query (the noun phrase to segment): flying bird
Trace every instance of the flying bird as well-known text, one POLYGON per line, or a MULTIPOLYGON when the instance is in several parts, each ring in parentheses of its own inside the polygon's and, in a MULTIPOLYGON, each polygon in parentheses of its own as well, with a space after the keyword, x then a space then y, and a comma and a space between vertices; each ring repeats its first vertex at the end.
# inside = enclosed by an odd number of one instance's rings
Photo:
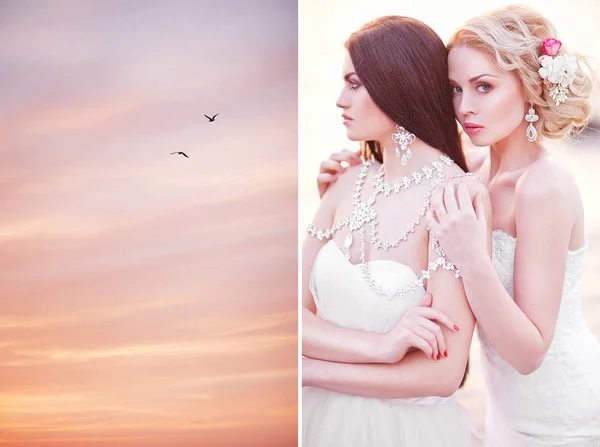
POLYGON ((179 151, 177 152, 172 152, 171 155, 176 154, 182 155, 186 157, 187 158, 189 158, 189 156, 183 152, 179 151))
POLYGON ((203 115, 210 121, 208 122, 214 122, 217 115, 219 115, 219 113, 215 114, 212 118, 206 115, 207 114, 203 115))

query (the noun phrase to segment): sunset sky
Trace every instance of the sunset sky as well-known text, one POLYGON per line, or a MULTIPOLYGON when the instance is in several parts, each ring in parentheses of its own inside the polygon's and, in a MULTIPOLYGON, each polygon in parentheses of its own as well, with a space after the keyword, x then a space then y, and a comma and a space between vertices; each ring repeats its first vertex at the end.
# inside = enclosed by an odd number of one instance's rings
POLYGON ((289 0, 218 1, 11 1, 0 3, 0 444, 20 446, 218 447, 295 445, 297 434, 297 3, 289 0), (203 114, 221 114, 210 124, 203 114), (190 159, 168 153, 185 150, 190 159))

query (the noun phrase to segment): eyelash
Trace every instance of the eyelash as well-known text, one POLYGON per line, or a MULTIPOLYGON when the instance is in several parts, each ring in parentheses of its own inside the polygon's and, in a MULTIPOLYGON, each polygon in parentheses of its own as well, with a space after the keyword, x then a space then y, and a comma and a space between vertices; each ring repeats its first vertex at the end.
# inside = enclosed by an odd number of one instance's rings
POLYGON ((351 81, 350 85, 350 89, 353 90, 358 89, 356 88, 360 87, 360 84, 356 83, 352 83, 351 81))
MULTIPOLYGON (((491 91, 492 90, 492 86, 490 84, 486 83, 480 83, 482 84, 478 84, 476 88, 476 91, 480 93, 487 93, 491 91), (487 90, 481 91, 478 89, 481 87, 485 87, 483 86, 487 87, 487 90)), ((461 92, 457 91, 455 90, 461 90, 460 87, 454 86, 451 87, 452 91, 452 94, 457 94, 461 92)))

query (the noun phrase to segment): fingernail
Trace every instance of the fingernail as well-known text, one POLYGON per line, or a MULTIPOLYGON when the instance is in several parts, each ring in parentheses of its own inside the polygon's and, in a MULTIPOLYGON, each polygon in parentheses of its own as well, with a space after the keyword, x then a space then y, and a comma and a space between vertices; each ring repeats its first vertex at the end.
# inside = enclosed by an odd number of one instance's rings
POLYGON ((441 357, 439 353, 438 352, 437 359, 438 360, 440 360, 441 357))
POLYGON ((447 350, 445 350, 444 353, 444 357, 448 357, 447 350))
POLYGON ((454 329, 455 331, 459 331, 460 330, 458 326, 456 325, 454 325, 454 329))

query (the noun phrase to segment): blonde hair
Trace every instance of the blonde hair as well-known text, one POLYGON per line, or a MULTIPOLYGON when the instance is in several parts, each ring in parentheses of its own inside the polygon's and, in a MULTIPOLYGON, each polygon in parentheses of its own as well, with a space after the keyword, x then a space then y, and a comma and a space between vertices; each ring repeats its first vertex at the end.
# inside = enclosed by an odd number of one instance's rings
POLYGON ((575 81, 570 85, 566 102, 556 105, 538 72, 541 65, 538 60, 541 55, 542 41, 548 38, 557 38, 555 27, 551 22, 536 11, 523 5, 512 5, 507 7, 491 11, 468 21, 451 38, 447 46, 448 50, 458 46, 464 46, 482 51, 495 57, 496 61, 503 70, 511 71, 521 80, 527 96, 534 105, 539 119, 534 125, 539 135, 554 139, 561 139, 576 130, 582 130, 590 120, 591 112, 591 105, 588 99, 591 93, 595 76, 586 58, 562 47, 558 54, 570 54, 576 57, 579 68, 576 72, 575 81))

